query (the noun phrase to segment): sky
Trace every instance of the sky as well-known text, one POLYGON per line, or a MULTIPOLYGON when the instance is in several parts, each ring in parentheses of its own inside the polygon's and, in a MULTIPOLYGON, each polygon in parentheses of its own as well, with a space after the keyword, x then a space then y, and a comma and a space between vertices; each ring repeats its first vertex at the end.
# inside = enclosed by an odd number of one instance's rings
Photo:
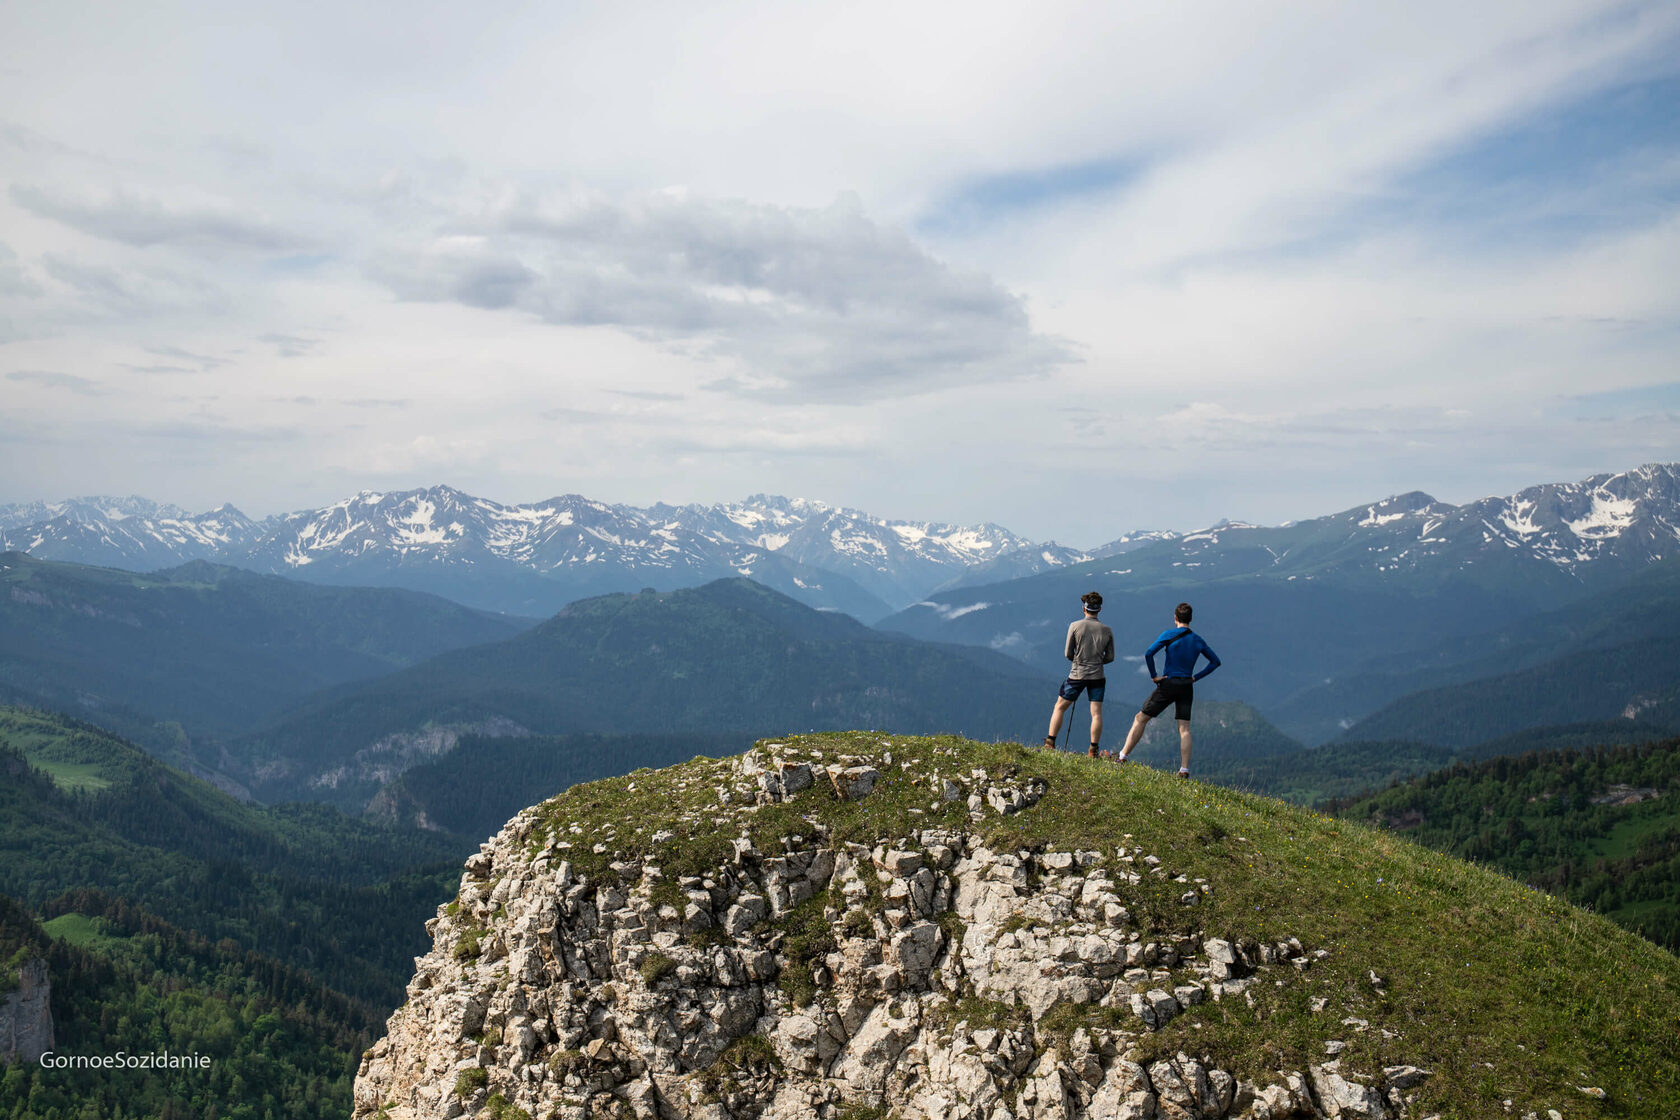
POLYGON ((1139 528, 1194 529, 1224 518, 1277 524, 1416 489, 1456 502, 1680 456, 1680 4, 1521 0, 1517 2, 777 4, 97 3, 0 1, 0 502, 128 492, 201 510, 231 502, 253 516, 325 505, 357 492, 445 484, 506 503, 571 493, 632 504, 732 501, 760 491, 811 498, 896 518, 1000 523, 1034 538, 1087 547, 1139 528))

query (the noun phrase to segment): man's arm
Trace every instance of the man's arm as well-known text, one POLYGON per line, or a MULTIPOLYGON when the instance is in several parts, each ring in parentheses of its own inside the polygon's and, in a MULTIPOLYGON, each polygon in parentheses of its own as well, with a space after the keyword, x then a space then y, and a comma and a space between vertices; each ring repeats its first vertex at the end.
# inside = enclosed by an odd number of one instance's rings
POLYGON ((1162 635, 1147 649, 1144 655, 1150 680, 1158 680, 1154 658, 1154 654, 1160 650, 1166 643, 1166 636, 1162 635))
POLYGON ((1199 672, 1193 675, 1192 680, 1200 680, 1213 672, 1221 665, 1221 661, 1211 648, 1202 642, 1199 651, 1207 660, 1208 664, 1199 672))
POLYGON ((1108 631, 1105 635, 1102 660, 1105 665, 1113 662, 1115 658, 1114 644, 1112 631, 1108 631))
POLYGON ((1075 634, 1076 623, 1070 625, 1067 635, 1065 646, 1065 659, 1071 662, 1074 660, 1077 650, 1077 646, 1075 634))

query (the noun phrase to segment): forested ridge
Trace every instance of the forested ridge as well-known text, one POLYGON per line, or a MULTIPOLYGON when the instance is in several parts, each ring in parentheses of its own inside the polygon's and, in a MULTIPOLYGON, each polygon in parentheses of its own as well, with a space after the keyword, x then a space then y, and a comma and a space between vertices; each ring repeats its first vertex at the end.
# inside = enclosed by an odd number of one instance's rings
POLYGON ((1671 949, 1680 950, 1680 738, 1655 743, 1546 752, 1456 764, 1378 793, 1332 805, 1335 812, 1404 834, 1432 848, 1499 868, 1512 876, 1597 911, 1671 949))
POLYGON ((252 786, 261 796, 307 796, 365 803, 378 786, 350 781, 330 790, 309 787, 312 776, 337 769, 375 741, 430 725, 464 725, 500 718, 542 735, 738 735, 744 740, 814 728, 870 728, 901 731, 958 730, 984 738, 1015 738, 1045 718, 1053 688, 1021 664, 991 650, 931 644, 871 629, 846 616, 816 611, 761 585, 737 578, 677 592, 615 595, 577 602, 543 624, 505 641, 453 650, 377 680, 348 684, 321 692, 266 729, 231 744, 229 749, 253 775, 252 786))
POLYGON ((0 963, 14 983, 16 965, 29 956, 48 961, 58 1052, 71 1054, 200 1053, 213 1058, 210 1070, 49 1070, 17 1064, 0 1075, 0 1119, 79 1120, 84 1117, 305 1118, 347 1114, 355 1061, 402 996, 414 955, 426 945, 424 923, 452 893, 469 843, 458 836, 355 819, 320 804, 261 806, 242 803, 88 723, 37 710, 0 707, 0 963))
POLYGON ((1674 672, 1680 661, 1680 639, 1670 635, 1642 639, 1607 648, 1574 651, 1536 666, 1495 676, 1468 679, 1446 686, 1408 694, 1356 723, 1344 736, 1349 739, 1405 738, 1462 747, 1535 728, 1577 722, 1635 718, 1670 734, 1680 725, 1680 684, 1674 672))
POLYGON ((246 805, 89 725, 40 712, 0 708, 0 886, 0 892, 38 909, 66 891, 88 887, 130 901, 185 929, 290 963, 340 991, 384 1005, 398 999, 414 949, 424 941, 421 925, 448 893, 469 843, 451 834, 377 825, 316 805, 270 807, 246 805))
POLYGON ((7 1120, 310 1120, 347 1113, 356 1060, 380 1027, 382 1015, 373 1005, 348 998, 271 959, 180 929, 125 901, 88 890, 64 895, 49 907, 45 925, 16 902, 0 895, 0 962, 34 958, 46 961, 52 985, 55 1055, 200 1055, 210 1060, 208 1069, 46 1069, 33 1062, 0 1068, 0 1118, 7 1120))
POLYGON ((147 574, 36 559, 21 552, 0 553, 0 703, 36 703, 82 715, 163 752, 207 735, 229 735, 250 729, 268 714, 330 684, 381 675, 441 651, 507 637, 527 625, 527 620, 498 617, 422 593, 392 589, 320 586, 201 562, 147 574))

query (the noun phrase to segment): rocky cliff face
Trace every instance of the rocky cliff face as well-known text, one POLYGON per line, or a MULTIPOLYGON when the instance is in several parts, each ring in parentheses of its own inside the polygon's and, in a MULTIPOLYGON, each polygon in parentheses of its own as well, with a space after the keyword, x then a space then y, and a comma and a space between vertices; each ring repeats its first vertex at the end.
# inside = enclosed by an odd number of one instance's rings
POLYGON ((712 865, 680 867, 666 828, 631 843, 638 821, 596 832, 540 806, 520 814, 468 862, 458 898, 428 925, 434 939, 384 1037, 364 1057, 355 1086, 355 1117, 623 1117, 698 1120, 886 1117, 1003 1120, 1397 1117, 1408 1115, 1408 1093, 1429 1076, 1418 1067, 1352 1068, 1335 1057, 1363 1021, 1324 1022, 1325 1061, 1245 1079, 1192 1052, 1144 1045, 1175 1021, 1192 1020, 1216 1001, 1252 1001, 1257 988, 1302 986, 1330 952, 1290 937, 1263 943, 1225 931, 1194 930, 1194 915, 1216 885, 1179 874, 1170 861, 1127 834, 1105 850, 992 850, 985 824, 1034 806, 1045 787, 1006 771, 965 770, 955 749, 938 768, 907 775, 891 756, 825 758, 768 744, 692 780, 708 804, 683 814, 687 826, 732 839, 712 865), (852 836, 879 783, 908 784, 927 806, 910 811, 960 825, 915 829, 868 844, 844 841, 822 812, 795 815, 773 844, 755 823, 803 793, 848 814, 852 836), (1182 920, 1169 936, 1147 915, 1165 898, 1182 920))
POLYGON ((0 999, 0 1065, 15 1062, 34 1062, 54 1048, 54 1029, 50 1008, 51 988, 46 961, 33 959, 24 962, 18 972, 19 987, 0 999))

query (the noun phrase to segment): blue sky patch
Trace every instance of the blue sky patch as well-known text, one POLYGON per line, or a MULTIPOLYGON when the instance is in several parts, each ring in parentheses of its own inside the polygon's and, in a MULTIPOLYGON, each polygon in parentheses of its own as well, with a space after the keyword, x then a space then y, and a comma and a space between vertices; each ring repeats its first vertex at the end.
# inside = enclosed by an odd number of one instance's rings
POLYGON ((1140 177, 1149 164, 1138 157, 1119 157, 1039 169, 1008 172, 972 179, 942 198, 933 210, 916 221, 917 232, 930 236, 959 235, 980 229, 998 220, 1072 200, 1088 198, 1119 191, 1140 177))
POLYGON ((1479 136, 1393 182, 1368 218, 1447 229, 1485 244, 1582 239, 1612 229, 1637 227, 1659 219, 1680 203, 1680 75, 1669 75, 1601 90, 1571 103, 1543 108, 1503 128, 1479 136))

